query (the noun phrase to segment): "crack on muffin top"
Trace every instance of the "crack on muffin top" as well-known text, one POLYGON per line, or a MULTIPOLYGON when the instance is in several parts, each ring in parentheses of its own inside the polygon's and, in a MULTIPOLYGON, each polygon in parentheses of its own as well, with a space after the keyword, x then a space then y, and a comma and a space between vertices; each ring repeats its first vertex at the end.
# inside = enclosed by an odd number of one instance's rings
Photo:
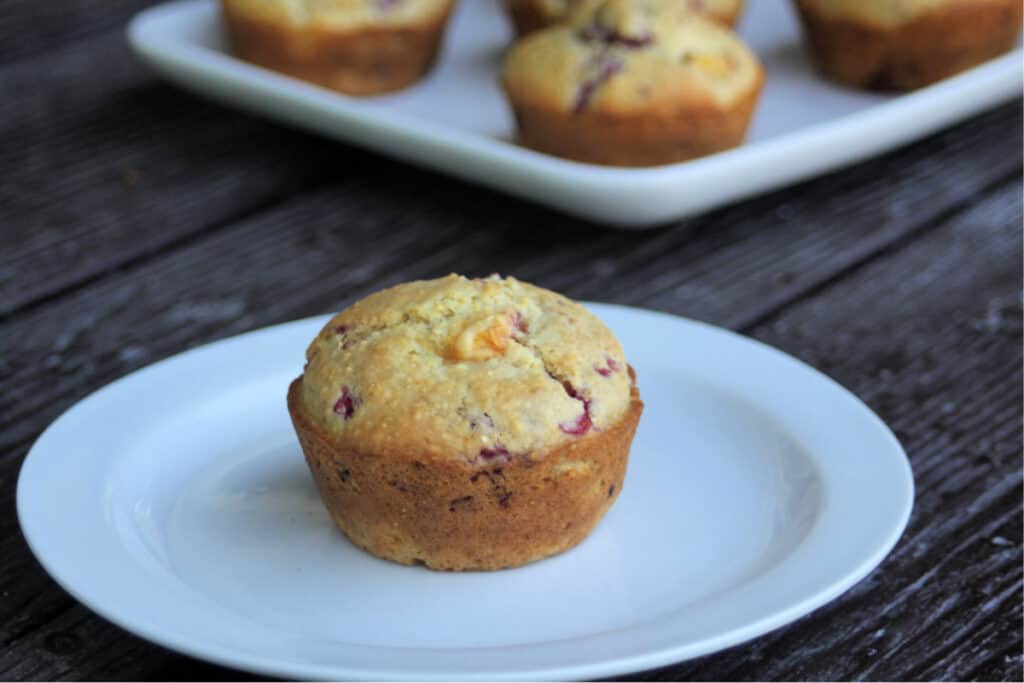
POLYGON ((626 367, 621 347, 610 331, 586 309, 560 295, 510 278, 493 277, 473 280, 453 275, 435 280, 409 283, 368 296, 331 320, 309 347, 301 394, 306 413, 342 445, 367 453, 400 452, 413 456, 455 460, 479 467, 504 463, 514 458, 529 462, 561 444, 615 424, 625 413, 631 400, 628 373, 598 371, 626 367))
POLYGON ((576 36, 585 46, 596 51, 582 65, 581 81, 577 89, 572 109, 577 115, 587 108, 597 91, 622 70, 625 64, 624 58, 617 53, 623 50, 639 50, 652 46, 656 40, 650 22, 652 16, 645 4, 623 7, 621 2, 608 2, 597 6, 587 22, 576 28, 576 36))
POLYGON ((597 53, 583 65, 584 76, 577 89, 572 110, 575 114, 582 113, 588 106, 598 90, 623 68, 623 60, 607 51, 597 53))

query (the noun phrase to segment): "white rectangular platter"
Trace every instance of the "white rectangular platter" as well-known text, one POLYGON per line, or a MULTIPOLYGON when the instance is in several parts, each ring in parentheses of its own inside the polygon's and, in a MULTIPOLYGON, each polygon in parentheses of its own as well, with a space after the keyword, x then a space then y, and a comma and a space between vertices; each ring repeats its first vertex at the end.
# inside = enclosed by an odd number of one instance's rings
POLYGON ((889 95, 853 91, 827 82, 814 71, 803 50, 798 21, 788 0, 750 0, 739 30, 766 64, 767 82, 745 146, 690 162, 640 169, 603 167, 564 160, 522 148, 514 143, 514 123, 498 85, 499 68, 512 34, 499 0, 460 0, 438 65, 425 80, 397 94, 357 100, 241 62, 227 52, 216 0, 177 0, 142 12, 127 29, 132 46, 155 70, 184 87, 226 103, 606 225, 627 228, 652 227, 830 171, 895 147, 1021 94, 1023 73, 1020 49, 946 81, 909 94, 889 95))

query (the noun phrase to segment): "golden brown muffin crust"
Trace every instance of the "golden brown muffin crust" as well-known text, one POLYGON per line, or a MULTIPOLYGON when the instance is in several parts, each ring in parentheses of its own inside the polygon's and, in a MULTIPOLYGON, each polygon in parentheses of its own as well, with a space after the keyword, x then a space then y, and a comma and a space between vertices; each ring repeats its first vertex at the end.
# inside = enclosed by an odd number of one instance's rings
POLYGON ((407 283, 371 295, 333 318, 309 347, 302 389, 303 412, 338 445, 397 456, 416 451, 420 457, 484 465, 518 456, 538 457, 549 448, 616 424, 629 406, 630 390, 623 349, 609 330, 584 307, 560 295, 510 278, 489 277, 473 280, 453 274, 441 279, 407 283))
POLYGON ((288 408, 308 464, 326 506, 339 528, 356 544, 381 557, 407 564, 422 563, 436 569, 493 569, 516 566, 561 552, 582 541, 613 503, 622 488, 631 442, 643 408, 632 372, 612 332, 582 306, 558 294, 509 278, 469 279, 451 274, 446 278, 408 283, 368 296, 333 318, 309 346, 305 371, 288 389, 288 408))
POLYGON ((556 446, 535 458, 520 458, 482 468, 456 460, 438 460, 413 450, 400 457, 386 457, 340 445, 305 416, 301 403, 302 383, 301 377, 289 388, 289 411, 322 499, 336 524, 352 542, 377 556, 404 564, 421 564, 441 570, 490 570, 518 566, 563 552, 584 540, 619 496, 623 486, 630 445, 643 408, 635 386, 631 391, 629 406, 621 418, 608 428, 556 446))
POLYGON ((650 0, 638 3, 631 0, 604 0, 574 15, 570 24, 537 32, 520 41, 506 60, 503 75, 504 86, 517 102, 531 101, 551 108, 624 112, 632 110, 675 110, 692 102, 708 102, 725 107, 750 92, 760 81, 762 70, 756 56, 732 32, 687 11, 676 0, 650 0))
POLYGON ((1020 33, 1024 6, 1021 0, 905 0, 899 2, 832 0, 796 0, 815 60, 825 74, 839 82, 856 87, 882 89, 909 90, 930 84, 991 59, 1011 49, 1020 33))
POLYGON ((763 82, 763 70, 753 53, 731 32, 688 11, 672 0, 605 0, 576 14, 570 24, 538 31, 520 41, 507 58, 502 82, 517 119, 520 141, 527 146, 571 159, 618 165, 650 165, 683 160, 735 146, 742 141, 763 82))
POLYGON ((252 19, 297 26, 314 27, 339 31, 354 31, 366 28, 414 26, 448 12, 452 4, 452 0, 222 0, 223 5, 235 13, 252 19))
POLYGON ((420 79, 430 70, 440 48, 454 0, 221 0, 229 40, 233 52, 243 59, 273 70, 351 95, 369 95, 401 89, 420 79))
MULTIPOLYGON (((905 23, 929 12, 958 4, 965 4, 965 0, 803 0, 807 6, 811 7, 824 16, 835 19, 839 18, 857 20, 867 24, 885 27, 890 27, 905 23)), ((966 0, 966 4, 977 3, 979 0, 966 0)))

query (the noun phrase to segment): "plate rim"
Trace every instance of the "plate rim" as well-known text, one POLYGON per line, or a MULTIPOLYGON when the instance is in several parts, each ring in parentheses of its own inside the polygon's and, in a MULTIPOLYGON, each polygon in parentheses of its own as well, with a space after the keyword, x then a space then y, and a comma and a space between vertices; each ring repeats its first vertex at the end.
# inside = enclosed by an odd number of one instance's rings
MULTIPOLYGON (((493 671, 482 668, 472 671, 410 671, 399 668, 349 668, 254 657, 243 652, 232 652, 184 638, 118 612, 116 605, 101 604, 75 585, 75 568, 62 567, 35 534, 29 487, 35 483, 30 479, 46 444, 44 439, 76 409, 105 391, 116 392, 118 386, 189 356, 206 353, 212 348, 250 342, 257 337, 271 337, 287 328, 322 325, 329 316, 315 316, 272 325, 221 339, 154 362, 109 383, 77 401, 50 424, 35 441, 21 465, 17 482, 16 503, 18 522, 31 551, 53 580, 82 604, 114 624, 149 641, 203 660, 242 670, 285 677, 324 678, 459 680, 574 679, 621 675, 684 661, 742 643, 790 623, 835 599, 874 570, 898 542, 910 518, 914 497, 914 481, 909 459, 891 430, 857 397, 828 376, 791 355, 755 339, 709 324, 666 313, 620 305, 587 303, 594 312, 656 317, 660 322, 687 327, 700 333, 725 336, 784 362, 813 377, 866 415, 892 450, 885 456, 902 476, 899 488, 903 497, 898 515, 890 521, 887 535, 873 541, 873 552, 867 553, 855 567, 847 568, 844 575, 821 590, 744 626, 698 641, 607 660, 596 658, 591 661, 539 669, 526 666, 518 670, 493 671)), ((534 649, 567 641, 477 648, 453 648, 440 651, 455 653, 534 649)), ((673 617, 678 611, 614 631, 568 639, 578 642, 635 630, 673 617)), ((391 647, 345 644, 362 651, 388 651, 391 647)), ((812 452, 809 456, 815 465, 820 464, 812 452)))
POLYGON ((205 82, 214 79, 287 106, 291 113, 251 102, 242 106, 302 128, 518 197, 546 205, 575 216, 622 229, 645 229, 808 179, 863 160, 922 137, 1014 97, 1024 90, 1024 50, 1020 47, 958 75, 852 113, 695 160, 647 168, 615 168, 572 161, 525 149, 510 143, 413 116, 268 71, 162 30, 168 15, 215 10, 211 0, 171 0, 138 12, 127 25, 127 38, 134 51, 155 70, 187 88, 239 107, 239 103, 205 82), (309 109, 319 114, 315 123, 294 119, 297 109, 309 109), (627 203, 620 200, 640 194, 648 201, 627 203), (679 191, 696 185, 701 191, 679 191), (445 155, 446 162, 437 162, 437 154, 445 155), (735 183, 737 173, 748 181, 735 183))

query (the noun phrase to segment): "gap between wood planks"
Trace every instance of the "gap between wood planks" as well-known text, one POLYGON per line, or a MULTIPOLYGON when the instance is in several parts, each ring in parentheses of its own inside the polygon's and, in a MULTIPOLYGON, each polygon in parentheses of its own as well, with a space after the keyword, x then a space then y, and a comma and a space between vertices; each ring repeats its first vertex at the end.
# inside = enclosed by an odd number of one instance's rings
MULTIPOLYGON (((840 281, 875 259, 882 258, 906 246, 920 235, 952 219, 970 207, 970 201, 965 199, 920 223, 892 241, 879 244, 875 250, 861 254, 844 267, 838 269, 829 276, 816 281, 813 285, 785 300, 776 303, 750 319, 735 323, 734 329, 742 333, 749 333, 776 316, 785 309, 815 296, 819 292, 840 281)), ((974 200, 983 199, 1004 185, 1007 178, 1004 177, 980 188, 974 200)))
MULTIPOLYGON (((37 294, 32 298, 19 302, 14 306, 6 308, 0 303, 0 325, 19 315, 42 307, 80 289, 85 288, 127 268, 144 267, 147 263, 160 258, 185 246, 209 233, 217 231, 222 228, 253 217, 279 203, 287 194, 283 193, 279 196, 274 195, 261 198, 261 202, 247 207, 215 224, 199 227, 191 231, 185 231, 155 245, 148 245, 132 253, 130 260, 112 261, 93 271, 84 273, 77 279, 37 294)), ((318 186, 311 182, 305 189, 315 191, 318 186)))
MULTIPOLYGON (((896 662, 878 656, 882 652, 922 650, 914 665, 901 671, 935 670, 935 645, 928 632, 948 632, 946 658, 954 661, 942 672, 976 670, 1012 677, 1020 660, 1001 669, 989 661, 967 661, 953 653, 972 648, 972 639, 996 643, 1008 640, 997 619, 984 619, 965 638, 957 597, 950 597, 949 574, 969 576, 971 568, 1002 577, 997 596, 987 599, 988 613, 1004 611, 1018 581, 1020 547, 994 546, 985 535, 1003 529, 1010 518, 1011 530, 1000 531, 1015 539, 1019 534, 1019 474, 995 487, 983 485, 984 464, 960 467, 974 477, 951 482, 951 494, 970 501, 975 513, 950 525, 933 505, 931 520, 920 520, 921 500, 911 529, 882 569, 838 601, 790 627, 741 647, 653 674, 702 678, 769 677, 792 678, 859 677, 876 673, 890 677, 896 662), (883 606, 873 599, 887 582, 903 587, 894 595, 888 592, 883 606), (917 555, 916 547, 925 540, 932 545, 924 555, 917 555), (916 617, 920 613, 938 615, 925 623, 916 617), (994 547, 999 551, 989 562, 985 554, 994 547), (963 540, 966 527, 977 527, 963 540), (1018 509, 1005 514, 1015 501, 1018 509), (990 519, 996 509, 1005 512, 990 519)), ((988 194, 976 205, 898 248, 853 270, 753 331, 756 337, 783 346, 846 381, 854 391, 868 399, 879 378, 864 374, 863 361, 877 351, 856 342, 869 329, 908 325, 908 312, 935 309, 943 329, 949 326, 998 346, 959 343, 950 335, 938 334, 948 363, 974 376, 981 374, 1001 383, 1016 380, 1003 371, 1008 346, 999 329, 992 332, 948 312, 951 300, 963 300, 978 308, 967 313, 985 316, 984 302, 975 301, 976 294, 1003 296, 1005 287, 1019 287, 1020 248, 1016 226, 1020 221, 1019 183, 1015 180, 988 194), (817 336, 824 327, 837 339, 854 339, 851 352, 861 360, 837 357, 827 348, 833 339, 817 336), (827 359, 810 357, 793 347, 805 335, 827 359), (845 320, 836 299, 864 311, 865 320, 845 320), (969 261, 982 270, 982 281, 974 282, 964 263, 969 261), (892 272, 912 285, 904 292, 893 281, 892 272), (894 296, 882 301, 879 295, 891 289, 894 296), (872 301, 879 301, 880 314, 872 311, 872 301), (972 245, 971 231, 980 233, 972 245), (806 333, 798 324, 812 325, 806 333)), ((145 657, 166 659, 165 651, 127 635, 80 609, 64 609, 55 618, 23 633, 15 650, 34 665, 30 672, 53 675, 54 670, 77 676, 115 671, 124 665, 132 671, 147 672, 145 657), (39 643, 69 630, 82 649, 67 655, 38 652, 39 643), (107 659, 88 652, 112 652, 107 659)), ((890 382, 906 395, 898 404, 903 415, 882 413, 898 425, 920 422, 923 404, 913 399, 920 368, 912 364, 897 369, 890 382)), ((962 443, 954 443, 929 458, 964 458, 962 443)), ((903 343, 929 330, 931 316, 904 332, 903 343)), ((1016 411, 1005 410, 1001 419, 1011 431, 1020 432, 1016 411)), ((934 391, 954 394, 967 383, 950 382, 934 391)), ((909 445, 916 472, 921 472, 919 448, 909 445)), ((943 471, 924 469, 932 479, 950 480, 943 471)), ((935 497, 929 486, 920 486, 918 496, 935 497)), ((985 403, 970 401, 970 408, 985 412, 985 403)), ((1011 392, 1019 408, 1019 391, 1015 384, 1011 392)), ((928 444, 927 432, 913 437, 928 444)), ((956 499, 946 498, 942 505, 958 505, 956 499)), ((1019 348, 1011 351, 1019 361, 1019 348)))

